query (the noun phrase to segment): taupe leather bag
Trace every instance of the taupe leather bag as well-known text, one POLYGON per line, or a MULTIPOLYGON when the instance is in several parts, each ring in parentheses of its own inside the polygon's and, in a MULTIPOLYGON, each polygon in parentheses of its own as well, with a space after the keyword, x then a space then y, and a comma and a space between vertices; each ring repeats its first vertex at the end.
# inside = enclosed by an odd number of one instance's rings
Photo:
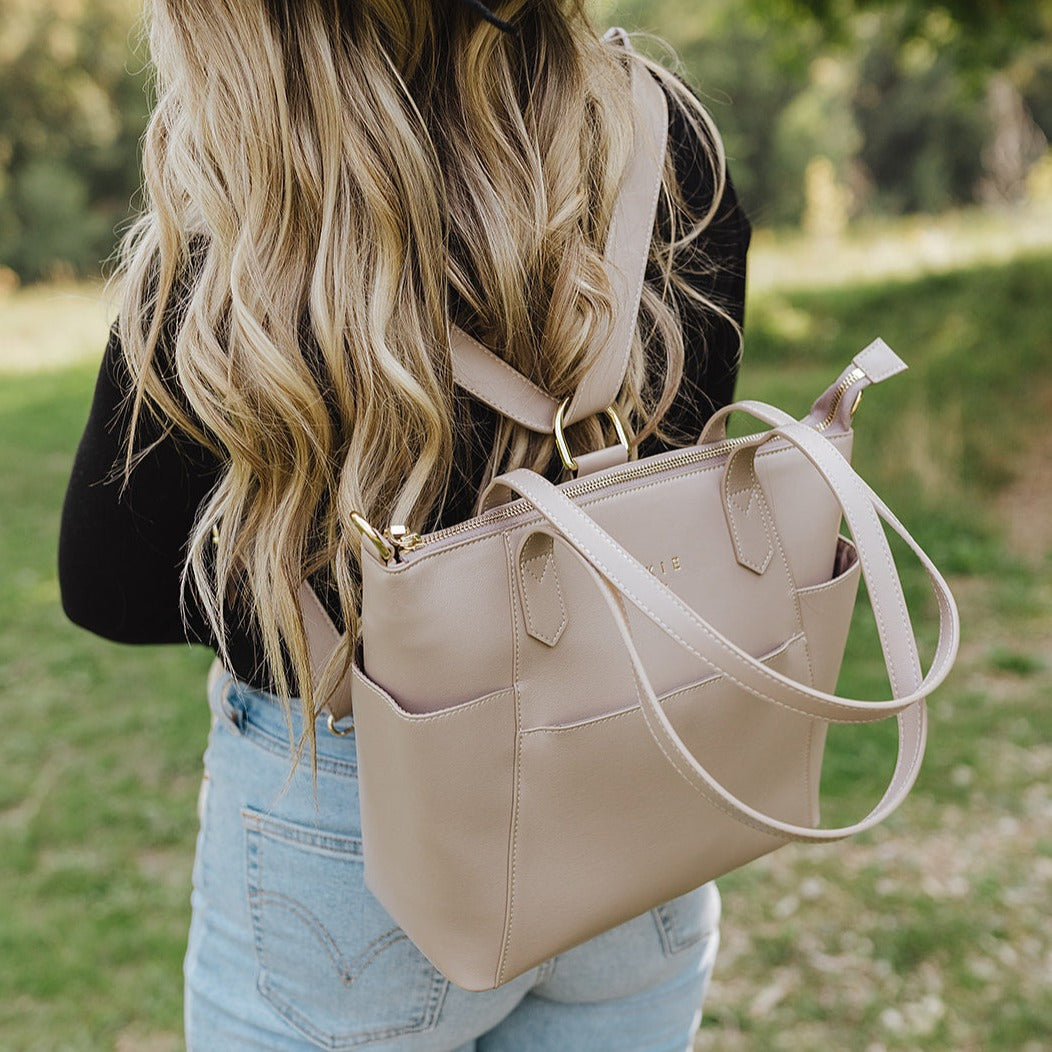
MULTIPOLYGON (((735 406, 772 426, 761 435, 727 439, 725 409, 710 421, 697 446, 628 463, 625 444, 577 459, 577 478, 556 486, 529 470, 515 470, 494 481, 481 516, 421 538, 396 529, 381 534, 363 521, 363 633, 353 674, 329 702, 333 730, 352 710, 356 730, 366 882, 378 899, 436 966, 460 987, 492 989, 559 952, 791 841, 830 841, 873 826, 900 804, 916 778, 925 743, 925 697, 949 672, 959 639, 956 608, 944 580, 883 503, 850 468, 851 418, 863 389, 905 368, 879 339, 859 354, 801 423, 770 406, 745 401, 735 406), (895 716, 900 750, 888 791, 866 818, 843 829, 818 829, 820 772, 827 724, 868 722, 895 716), (861 571, 874 609, 894 697, 882 703, 845 699, 834 694, 861 571), (931 670, 922 676, 909 615, 880 519, 905 538, 929 574, 938 600, 942 630, 931 670), (843 517, 855 543, 838 536, 843 517)), ((559 405, 461 332, 453 333, 457 382, 528 428, 555 428, 564 454, 563 427, 613 404, 621 384, 638 308, 667 124, 663 94, 649 77, 636 77, 638 150, 607 251, 625 306, 598 365, 572 400, 559 405)), ((337 634, 307 587, 302 598, 317 662, 331 654, 337 634)))

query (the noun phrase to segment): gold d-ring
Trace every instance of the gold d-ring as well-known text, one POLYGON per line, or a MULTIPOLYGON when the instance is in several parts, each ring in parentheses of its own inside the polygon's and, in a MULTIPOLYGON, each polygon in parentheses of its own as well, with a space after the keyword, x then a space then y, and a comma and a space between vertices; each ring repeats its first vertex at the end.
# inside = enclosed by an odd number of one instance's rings
POLYGON ((394 554, 394 550, 385 539, 366 519, 356 512, 352 512, 350 518, 363 537, 369 540, 375 547, 383 562, 389 562, 394 554))
POLYGON ((327 723, 329 732, 335 736, 340 737, 348 736, 354 733, 354 725, 353 718, 350 724, 346 729, 339 729, 336 725, 336 720, 333 714, 329 712, 327 723))
MULTIPOLYGON (((578 464, 571 454, 566 438, 564 421, 565 413, 573 396, 567 396, 556 410, 553 428, 557 448, 564 467, 567 471, 574 472, 578 471, 578 464)), ((619 442, 624 448, 627 454, 630 450, 630 444, 623 425, 613 405, 604 411, 613 424, 619 442)))

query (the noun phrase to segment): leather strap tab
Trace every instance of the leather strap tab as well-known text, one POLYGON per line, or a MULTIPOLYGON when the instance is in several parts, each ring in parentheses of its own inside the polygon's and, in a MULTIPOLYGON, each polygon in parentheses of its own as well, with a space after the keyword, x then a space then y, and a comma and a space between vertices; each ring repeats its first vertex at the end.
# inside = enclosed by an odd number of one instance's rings
POLYGON ((862 393, 870 385, 879 383, 906 370, 907 366, 883 340, 878 338, 857 354, 835 383, 815 402, 806 421, 820 431, 844 431, 850 429, 852 417, 862 393))
MULTIPOLYGON (((842 433, 850 429, 852 411, 860 394, 865 388, 905 371, 908 367, 883 340, 878 338, 857 355, 831 386, 815 401, 808 416, 803 422, 819 431, 831 434, 842 433)), ((765 403, 745 400, 720 408, 707 422, 698 440, 699 445, 725 441, 727 437, 727 421, 733 412, 745 412, 759 420, 775 426, 794 421, 788 414, 765 403)))
MULTIPOLYGON (((317 684, 326 665, 340 642, 341 637, 309 581, 304 581, 299 590, 299 598, 307 640, 312 676, 317 684)), ((351 690, 352 676, 349 671, 343 678, 324 707, 338 722, 352 713, 351 690)))
POLYGON ((457 326, 451 328, 451 342, 453 378, 458 385, 473 396, 522 426, 539 433, 550 433, 553 429, 554 419, 559 403, 506 362, 457 326))
POLYGON ((628 451, 622 444, 618 444, 585 454, 578 454, 575 459, 577 464, 577 477, 581 478, 608 469, 625 465, 628 461, 628 451))
POLYGON ((732 542, 738 563, 758 575, 765 574, 775 552, 772 537, 773 526, 767 500, 754 468, 756 446, 747 446, 737 450, 730 456, 722 480, 724 507, 732 542))
POLYGON ((554 556, 554 539, 550 534, 537 531, 529 535, 520 550, 518 564, 524 623, 530 636, 552 648, 556 646, 568 623, 568 618, 560 580, 554 556))
POLYGON ((853 364, 865 372, 871 383, 875 384, 907 370, 908 366, 890 347, 883 339, 877 338, 855 357, 853 364))

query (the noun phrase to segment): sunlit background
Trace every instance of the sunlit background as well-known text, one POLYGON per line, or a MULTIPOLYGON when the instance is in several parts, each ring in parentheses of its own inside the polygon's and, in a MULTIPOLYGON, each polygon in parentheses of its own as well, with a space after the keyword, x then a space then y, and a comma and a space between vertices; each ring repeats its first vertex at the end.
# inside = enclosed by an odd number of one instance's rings
MULTIPOLYGON (((935 5, 877 0, 592 0, 597 23, 642 31, 635 44, 678 70, 709 105, 724 138, 731 173, 755 228, 741 396, 767 398, 799 414, 856 351, 879 333, 911 363, 911 373, 869 394, 859 420, 858 465, 951 577, 965 620, 960 668, 934 702, 927 766, 911 799, 887 825, 847 845, 784 850, 726 879, 724 944, 697 1049, 1040 1051, 1052 1044, 1052 809, 1048 788, 1052 772, 1052 448, 1047 429, 1052 399, 1052 2, 957 0, 935 5)), ((124 649, 77 632, 62 619, 54 570, 58 510, 113 310, 99 299, 105 263, 138 198, 138 149, 149 108, 147 61, 132 0, 0 0, 0 714, 0 1048, 162 1050, 181 1048, 181 973, 200 760, 208 723, 201 687, 208 654, 176 648, 124 649)), ((890 765, 891 728, 833 737, 822 779, 829 820, 858 818, 873 802, 890 765)), ((841 689, 878 695, 885 688, 868 617, 860 611, 841 689)), ((903 568, 919 625, 930 626, 933 613, 918 576, 903 568)))

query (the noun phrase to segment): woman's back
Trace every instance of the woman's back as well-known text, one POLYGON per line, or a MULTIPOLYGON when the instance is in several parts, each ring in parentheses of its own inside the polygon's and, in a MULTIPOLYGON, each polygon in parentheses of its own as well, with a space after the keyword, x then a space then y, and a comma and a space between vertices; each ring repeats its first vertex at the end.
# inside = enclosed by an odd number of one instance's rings
MULTIPOLYGON (((144 152, 150 207, 126 239, 117 280, 124 302, 97 391, 96 426, 117 410, 127 389, 135 389, 134 408, 116 434, 89 426, 75 475, 90 485, 105 475, 138 424, 141 449, 160 435, 152 409, 176 431, 138 463, 120 508, 114 488, 70 501, 62 541, 64 599, 73 618, 113 638, 168 642, 185 635, 175 596, 189 537, 188 637, 227 647, 228 665, 247 681, 295 694, 301 669, 294 593, 304 570, 312 572, 336 622, 354 629, 357 609, 357 534, 347 527, 349 510, 419 528, 468 518, 483 487, 499 470, 523 464, 550 472, 559 468, 552 439, 513 425, 450 383, 449 326, 457 323, 548 392, 559 397, 575 389, 594 355, 595 331, 614 308, 602 269, 602 249, 632 143, 631 98, 623 48, 546 4, 520 4, 517 38, 492 29, 456 4, 410 3, 397 21, 383 4, 267 3, 249 20, 246 4, 174 2, 158 5, 152 35, 161 91, 144 152), (128 560, 123 527, 140 513, 157 521, 149 557, 128 560), (252 602, 254 625, 221 606, 231 584, 252 602), (284 645, 293 660, 274 664, 284 645), (215 549, 212 526, 225 523, 215 549), (86 525, 82 499, 94 510, 86 525)), ((682 82, 665 74, 671 160, 661 201, 633 357, 618 406, 644 455, 695 438, 711 410, 730 400, 736 368, 749 228, 724 178, 718 141, 682 82)), ((583 446, 596 443, 593 419, 570 431, 583 446)))

